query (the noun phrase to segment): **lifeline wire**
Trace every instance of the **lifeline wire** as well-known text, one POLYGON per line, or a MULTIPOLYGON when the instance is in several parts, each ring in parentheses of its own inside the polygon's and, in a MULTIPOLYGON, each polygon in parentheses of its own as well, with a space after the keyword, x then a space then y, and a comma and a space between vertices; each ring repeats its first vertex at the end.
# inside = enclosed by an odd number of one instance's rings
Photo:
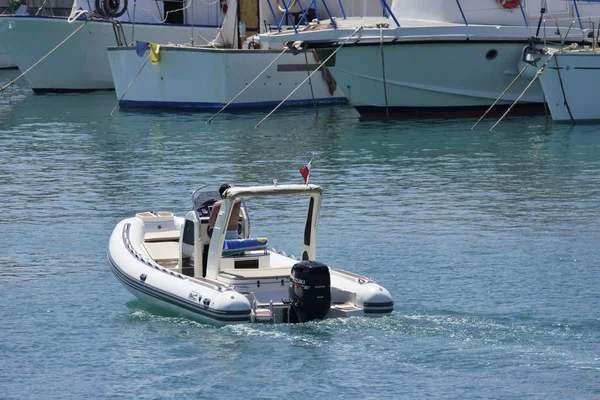
POLYGON ((0 92, 2 92, 7 88, 12 85, 31 70, 32 69, 40 63, 69 39, 76 33, 81 29, 84 27, 88 20, 87 20, 79 27, 60 43, 48 53, 39 60, 16 78, 3 87, 0 87, 0 92))
MULTIPOLYGON (((207 43, 207 44, 216 49, 217 49, 217 45, 216 47, 212 42, 208 40, 198 33, 196 35, 201 39, 207 43)), ((192 39, 192 45, 193 43, 193 37, 192 39)))
POLYGON ((254 127, 257 128, 267 119, 286 101, 308 80, 311 76, 322 68, 330 58, 331 58, 358 32, 363 29, 363 26, 360 26, 330 55, 304 80, 301 84, 297 87, 282 101, 265 117, 254 127))

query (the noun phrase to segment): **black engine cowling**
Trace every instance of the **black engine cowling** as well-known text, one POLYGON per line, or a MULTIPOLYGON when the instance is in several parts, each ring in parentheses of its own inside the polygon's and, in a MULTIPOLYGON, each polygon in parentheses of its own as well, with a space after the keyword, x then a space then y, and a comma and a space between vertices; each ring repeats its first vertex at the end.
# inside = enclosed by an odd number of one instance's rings
POLYGON ((302 261, 292 266, 289 290, 289 295, 292 301, 292 309, 291 318, 292 322, 306 322, 316 319, 323 319, 329 310, 331 303, 331 280, 328 266, 318 262, 302 261))

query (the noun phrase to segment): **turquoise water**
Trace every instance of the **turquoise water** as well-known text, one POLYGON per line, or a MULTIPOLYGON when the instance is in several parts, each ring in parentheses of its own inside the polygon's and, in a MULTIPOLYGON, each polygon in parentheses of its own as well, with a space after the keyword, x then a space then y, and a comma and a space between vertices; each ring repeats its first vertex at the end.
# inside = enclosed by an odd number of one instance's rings
MULTIPOLYGON (((269 111, 220 116, 210 125, 205 124, 211 113, 111 112, 116 100, 113 92, 67 95, 32 95, 23 82, 0 94, 0 189, 2 196, 0 271, 0 397, 5 399, 160 398, 358 398, 558 399, 600 398, 600 317, 598 294, 600 279, 600 128, 547 124, 544 116, 509 118, 492 133, 487 130, 496 119, 486 120, 479 130, 471 131, 473 119, 395 121, 390 123, 361 120, 352 108, 343 106, 321 108, 317 119, 312 109, 278 111, 258 129, 253 128, 269 111), (375 278, 391 292, 397 304, 392 316, 379 319, 354 318, 293 325, 247 325, 216 328, 151 309, 133 297, 110 272, 106 258, 108 236, 118 221, 144 210, 168 210, 182 216, 190 207, 190 191, 205 183, 233 182, 239 184, 301 183, 299 170, 308 160, 312 151, 317 153, 310 180, 326 189, 318 238, 319 261, 375 278)), ((278 213, 250 204, 254 234, 265 234, 287 253, 298 254, 297 232, 291 230, 299 209, 293 203, 281 205, 278 213)), ((17 76, 17 71, 1 71, 0 85, 17 76)))

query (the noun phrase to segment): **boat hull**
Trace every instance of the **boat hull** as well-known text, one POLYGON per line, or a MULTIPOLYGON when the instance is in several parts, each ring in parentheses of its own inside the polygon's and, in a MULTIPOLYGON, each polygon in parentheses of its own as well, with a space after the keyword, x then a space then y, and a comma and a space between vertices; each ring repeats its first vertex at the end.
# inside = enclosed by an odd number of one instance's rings
MULTIPOLYGON (((107 47, 117 45, 112 23, 103 20, 77 21, 69 24, 66 18, 54 17, 8 16, 0 18, 0 46, 3 46, 21 71, 25 71, 39 61, 83 24, 85 26, 31 70, 23 77, 35 92, 62 92, 100 90, 113 90, 114 86, 106 51, 107 47)), ((162 44, 171 42, 176 43, 185 43, 190 41, 191 27, 183 25, 138 23, 134 25, 127 22, 121 22, 127 43, 136 40, 162 44)), ((206 37, 215 37, 218 27, 194 26, 194 32, 206 37)))
MULTIPOLYGON (((142 244, 144 240, 144 227, 151 223, 135 218, 130 218, 120 222, 114 229, 109 241, 108 256, 109 265, 112 271, 122 284, 134 295, 145 302, 195 320, 219 326, 223 325, 249 322, 251 310, 248 300, 240 294, 231 290, 223 290, 217 286, 206 284, 153 262, 145 251, 142 244)), ((180 229, 181 220, 174 219, 175 223, 171 228, 180 229)), ((169 221, 158 221, 163 228, 168 229, 169 221)))
MULTIPOLYGON (((371 117, 391 116, 396 117, 462 115, 481 115, 510 84, 518 74, 518 65, 525 42, 492 40, 482 41, 443 41, 426 40, 417 42, 399 42, 382 45, 351 45, 342 47, 335 56, 335 65, 330 67, 331 72, 348 99, 361 115, 371 117)), ((543 111, 543 97, 540 85, 536 81, 521 98, 515 110, 526 112, 543 111)), ((503 111, 518 98, 530 81, 521 77, 502 98, 493 110, 497 112, 503 111)), ((322 51, 322 58, 333 50, 322 51)))
POLYGON ((310 72, 318 66, 317 60, 309 52, 308 65, 304 56, 285 53, 263 74, 254 83, 250 84, 282 52, 273 50, 234 50, 207 48, 174 46, 162 46, 160 53, 160 61, 155 64, 147 61, 148 51, 141 57, 136 54, 135 48, 112 47, 108 49, 108 54, 119 104, 124 107, 191 108, 195 109, 217 110, 223 107, 239 93, 245 90, 229 107, 233 109, 272 107, 277 105, 296 89, 293 95, 286 101, 285 105, 301 105, 345 103, 346 99, 326 70, 315 73, 310 81, 301 86, 310 72))
POLYGON ((540 76, 540 81, 543 88, 547 103, 553 120, 561 122, 570 122, 600 120, 600 109, 595 101, 600 87, 598 80, 600 76, 600 53, 589 51, 556 52, 540 76))
MULTIPOLYGON (((186 232, 192 232, 191 221, 166 212, 145 212, 119 222, 109 238, 108 259, 111 270, 123 285, 135 296, 147 303, 192 319, 219 326, 250 322, 293 322, 291 304, 285 300, 290 296, 289 288, 292 284, 290 277, 293 266, 298 263, 297 259, 267 249, 251 250, 241 250, 243 254, 227 256, 220 261, 226 267, 210 278, 210 265, 204 275, 202 266, 195 265, 191 270, 182 265, 189 266, 189 249, 184 250, 186 232), (258 262, 256 267, 234 267, 238 263, 258 262), (193 276, 197 269, 203 276, 193 276)), ((347 271, 330 269, 331 283, 331 304, 325 318, 340 318, 354 316, 379 317, 393 313, 394 303, 388 291, 373 280, 347 271)), ((303 289, 310 292, 310 286, 303 289)))
POLYGON ((240 310, 232 312, 214 312, 201 305, 170 292, 145 284, 134 278, 121 269, 116 262, 109 257, 109 264, 114 274, 125 287, 135 296, 146 303, 165 310, 172 312, 181 316, 209 324, 220 326, 231 324, 243 323, 250 322, 250 309, 248 305, 247 310, 240 310))

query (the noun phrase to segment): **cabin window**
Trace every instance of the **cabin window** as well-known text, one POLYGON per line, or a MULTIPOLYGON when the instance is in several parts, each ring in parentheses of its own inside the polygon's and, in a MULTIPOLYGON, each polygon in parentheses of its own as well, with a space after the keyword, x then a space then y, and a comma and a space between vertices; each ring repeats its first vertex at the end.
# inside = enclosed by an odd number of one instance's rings
POLYGON ((255 260, 238 260, 234 261, 234 269, 238 269, 243 268, 241 269, 254 268, 259 268, 259 262, 256 258, 255 260))
POLYGON ((192 221, 186 219, 184 227, 183 240, 183 244, 194 245, 194 225, 192 221))

